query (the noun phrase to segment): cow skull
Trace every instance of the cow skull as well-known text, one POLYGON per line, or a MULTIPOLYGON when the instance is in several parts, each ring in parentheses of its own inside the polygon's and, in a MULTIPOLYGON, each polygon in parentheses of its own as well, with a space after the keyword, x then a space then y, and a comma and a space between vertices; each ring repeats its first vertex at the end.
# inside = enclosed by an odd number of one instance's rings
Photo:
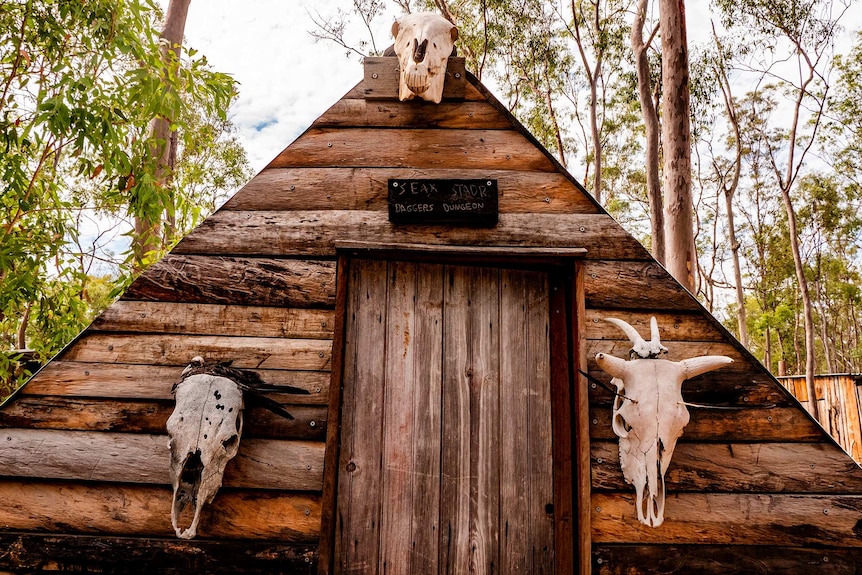
POLYGON ((596 356, 597 365, 613 377, 611 382, 616 385, 617 393, 614 401, 612 427, 619 440, 621 465, 625 481, 635 486, 637 514, 640 522, 653 527, 661 525, 664 519, 665 495, 665 474, 669 465, 677 442, 689 420, 689 414, 681 394, 682 381, 716 369, 733 361, 726 356, 704 356, 676 362, 656 358, 668 350, 660 343, 657 323, 654 316, 651 320, 651 342, 646 342, 629 323, 615 318, 606 319, 622 329, 632 342, 631 359, 625 360, 599 352, 596 356))
POLYGON ((167 430, 170 437, 169 447, 171 454, 170 472, 173 486, 173 498, 171 516, 172 524, 178 537, 188 539, 195 537, 202 507, 212 501, 221 486, 226 465, 237 454, 243 425, 243 394, 237 383, 225 377, 201 373, 187 376, 175 387, 176 407, 167 422, 167 430), (194 508, 190 523, 188 515, 182 513, 190 504, 194 508))
POLYGON ((399 100, 403 101, 413 99, 416 95, 425 100, 440 104, 442 97, 448 59, 452 53, 455 41, 458 37, 457 28, 442 16, 429 12, 406 14, 395 21, 392 27, 392 34, 395 38, 394 48, 400 64, 399 100))

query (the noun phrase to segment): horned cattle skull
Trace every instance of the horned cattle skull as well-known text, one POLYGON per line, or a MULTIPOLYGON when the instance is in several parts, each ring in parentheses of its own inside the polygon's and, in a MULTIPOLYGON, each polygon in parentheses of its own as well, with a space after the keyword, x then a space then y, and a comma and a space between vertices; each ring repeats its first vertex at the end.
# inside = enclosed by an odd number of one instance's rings
POLYGON ((596 355, 597 364, 614 378, 610 381, 617 387, 617 394, 614 401, 612 427, 619 440, 621 466, 625 480, 635 487, 638 521, 656 528, 664 521, 665 495, 665 476, 677 442, 690 418, 681 393, 682 381, 729 364, 733 360, 724 356, 703 356, 676 362, 656 358, 668 350, 660 343, 657 323, 654 316, 651 320, 651 342, 646 342, 629 323, 615 318, 606 319, 622 329, 634 345, 628 361, 602 353, 596 355))
POLYGON ((167 422, 167 430, 170 437, 169 447, 171 454, 170 472, 173 486, 173 498, 171 516, 172 524, 178 537, 188 539, 195 537, 202 507, 212 501, 221 486, 226 465, 237 454, 243 425, 243 394, 237 383, 225 377, 201 373, 187 376, 175 387, 176 407, 167 422), (189 504, 194 507, 190 523, 183 512, 189 504))
POLYGON ((430 12, 403 15, 393 23, 392 34, 395 38, 394 48, 400 64, 399 100, 403 101, 412 99, 416 96, 435 103, 441 103, 446 73, 447 61, 453 51, 455 41, 458 37, 458 31, 456 27, 440 15, 430 12))

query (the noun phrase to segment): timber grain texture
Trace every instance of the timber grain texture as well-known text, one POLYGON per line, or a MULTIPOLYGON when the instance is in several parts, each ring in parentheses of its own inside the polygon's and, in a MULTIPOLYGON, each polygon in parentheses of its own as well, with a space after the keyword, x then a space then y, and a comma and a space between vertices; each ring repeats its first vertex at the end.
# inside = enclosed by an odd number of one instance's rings
MULTIPOLYGON (((172 401, 128 400, 116 400, 97 398, 70 398, 59 396, 23 396, 7 409, 0 412, 0 421, 4 426, 27 427, 42 429, 85 431, 115 431, 125 433, 138 433, 157 434, 165 432, 165 424, 174 407, 172 401)), ((246 407, 243 437, 260 437, 298 439, 324 439, 326 429, 326 409, 322 406, 306 406, 285 404, 284 406, 295 418, 290 420, 257 406, 246 407)))
MULTIPOLYGON (((0 454, 0 476, 43 478, 64 480, 101 481, 171 485, 169 473, 170 455, 168 448, 169 438, 165 435, 106 432, 79 432, 62 434, 36 429, 3 429, 0 435, 4 448, 0 454)), ((243 438, 240 452, 226 471, 224 487, 319 491, 322 483, 324 446, 321 442, 243 438)))
MULTIPOLYGON (((83 534, 110 534, 129 537, 148 536, 174 537, 170 514, 172 496, 170 486, 90 482, 49 482, 23 479, 0 481, 0 495, 4 503, 0 511, 0 525, 14 525, 21 531, 64 533, 74 526, 76 532, 83 534)), ((320 498, 313 494, 263 490, 238 490, 226 488, 220 491, 212 503, 203 509, 199 535, 203 539, 273 540, 305 544, 316 542, 319 528, 320 498)))
POLYGON ((767 547, 751 545, 608 545, 595 546, 592 556, 592 572, 596 575, 629 575, 633 573, 680 574, 719 573, 723 575, 743 575, 760 574, 783 575, 857 575, 862 569, 862 551, 857 548, 839 549, 813 546, 808 548, 777 546, 767 547))
POLYGON ((125 300, 142 300, 193 303, 289 307, 330 307, 334 304, 335 283, 335 267, 332 261, 264 258, 244 258, 213 256, 211 251, 198 256, 181 256, 171 253, 145 271, 122 296, 125 300))
POLYGON ((34 574, 49 573, 121 573, 127 575, 150 575, 157 573, 168 575, 187 575, 191 573, 205 573, 211 575, 272 575, 276 573, 311 575, 318 572, 315 557, 315 546, 245 540, 234 542, 195 539, 189 541, 149 537, 128 537, 77 535, 62 535, 7 532, 0 534, 0 547, 5 551, 0 557, 0 569, 10 572, 34 574))
POLYGON ((253 178, 244 189, 254 193, 236 195, 224 205, 223 210, 233 211, 336 210, 365 210, 386 212, 388 192, 387 183, 389 179, 494 179, 498 181, 500 213, 570 214, 574 213, 595 214, 600 212, 592 200, 584 196, 574 196, 570 193, 571 183, 562 175, 555 172, 546 172, 482 169, 351 168, 326 167, 322 168, 289 168, 265 170, 253 178))
POLYGON ((508 245, 535 247, 585 248, 589 259, 636 259, 649 257, 646 250, 633 238, 607 216, 592 214, 500 214, 498 227, 489 229, 455 228, 439 225, 410 225, 396 226, 389 222, 387 212, 367 210, 250 211, 244 212, 224 210, 209 217, 174 248, 174 254, 197 255, 212 253, 223 253, 240 256, 274 256, 288 251, 304 257, 334 257, 336 241, 376 239, 382 243, 412 243, 489 246, 508 245), (255 237, 256 242, 236 243, 236 236, 255 237))
MULTIPOLYGON (((184 366, 170 366, 92 362, 53 361, 42 369, 20 392, 20 396, 61 396, 72 398, 172 400, 171 386, 179 381, 184 366)), ((330 373, 323 371, 293 371, 257 369, 256 371, 267 384, 277 386, 291 386, 306 390, 308 394, 269 394, 280 402, 296 405, 326 405, 330 378, 330 373)))

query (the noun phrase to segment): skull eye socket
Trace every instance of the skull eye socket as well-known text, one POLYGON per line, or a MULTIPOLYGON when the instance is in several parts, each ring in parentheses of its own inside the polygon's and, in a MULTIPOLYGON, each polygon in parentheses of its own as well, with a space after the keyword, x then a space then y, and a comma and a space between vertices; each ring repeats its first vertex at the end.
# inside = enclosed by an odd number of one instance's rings
POLYGON ((227 451, 231 451, 232 449, 236 447, 239 441, 239 435, 234 435, 229 438, 223 441, 222 444, 223 448, 227 451))
POLYGON ((615 414, 615 419, 620 428, 625 430, 627 432, 631 432, 632 428, 620 413, 615 414))

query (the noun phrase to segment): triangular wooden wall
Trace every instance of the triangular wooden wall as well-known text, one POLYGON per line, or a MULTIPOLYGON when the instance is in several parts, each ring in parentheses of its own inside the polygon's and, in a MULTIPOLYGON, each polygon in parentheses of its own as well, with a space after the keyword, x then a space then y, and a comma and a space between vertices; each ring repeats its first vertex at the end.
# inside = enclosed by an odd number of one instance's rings
MULTIPOLYGON (((465 245, 585 248, 586 335, 590 359, 599 351, 625 358, 630 345, 606 317, 621 317, 646 335, 650 316, 655 315, 672 359, 708 354, 729 355, 734 364, 684 384, 686 401, 738 409, 695 409, 669 470, 666 522, 656 530, 637 523, 633 488, 624 483, 610 423, 611 395, 597 385, 590 392, 592 571, 598 573, 750 573, 858 572, 862 567, 862 473, 784 389, 624 229, 608 216, 475 79, 469 76, 461 97, 438 104, 396 101, 369 79, 350 91, 219 210, 148 271, 77 340, 33 378, 1 411, 0 542, 19 553, 0 560, 9 569, 44 559, 78 565, 89 549, 111 548, 130 559, 151 548, 165 561, 200 561, 202 548, 213 557, 221 548, 245 549, 244 570, 314 563, 320 523, 324 449, 336 287, 335 242, 340 240, 465 245), (297 418, 289 422, 259 410, 250 410, 239 456, 229 466, 225 485, 205 514, 199 541, 179 542, 171 530, 167 438, 163 427, 173 405, 170 389, 185 364, 195 355, 234 361, 234 366, 258 369, 266 381, 305 387, 310 396, 277 396, 297 418), (488 229, 434 226, 393 227, 386 214, 388 178, 496 178, 500 184, 499 225, 488 229)), ((606 382, 610 379, 590 360, 590 374, 606 382)))

